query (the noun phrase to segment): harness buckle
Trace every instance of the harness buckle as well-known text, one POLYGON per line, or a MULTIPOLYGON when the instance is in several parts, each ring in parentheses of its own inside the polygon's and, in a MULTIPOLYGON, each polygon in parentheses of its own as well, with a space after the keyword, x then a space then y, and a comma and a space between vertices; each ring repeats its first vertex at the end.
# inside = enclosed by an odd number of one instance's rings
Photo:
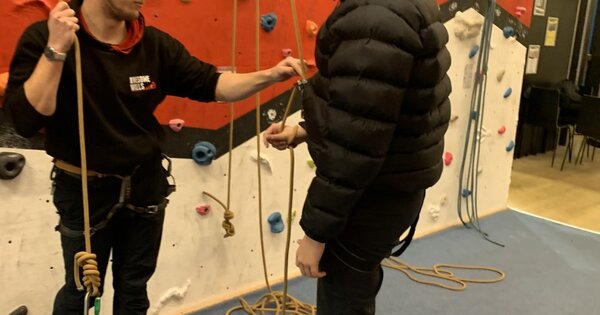
POLYGON ((156 214, 159 210, 159 206, 157 205, 148 205, 150 206, 146 206, 146 213, 151 214, 156 214))

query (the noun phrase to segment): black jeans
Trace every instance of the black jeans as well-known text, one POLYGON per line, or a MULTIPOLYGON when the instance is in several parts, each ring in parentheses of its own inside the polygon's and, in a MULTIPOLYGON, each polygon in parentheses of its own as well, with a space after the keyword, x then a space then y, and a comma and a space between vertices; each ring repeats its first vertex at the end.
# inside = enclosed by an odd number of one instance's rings
POLYGON ((325 277, 318 280, 317 293, 317 315, 375 315, 375 299, 383 281, 383 271, 380 264, 383 259, 390 256, 392 250, 397 244, 400 237, 415 221, 419 214, 422 207, 425 195, 425 190, 414 192, 372 195, 359 201, 349 218, 346 227, 337 240, 327 243, 321 262, 321 269, 327 273, 325 277))
MULTIPOLYGON (((113 315, 121 315, 146 314, 149 304, 146 288, 146 284, 155 270, 162 234, 165 213, 163 209, 153 214, 138 214, 126 208, 120 208, 104 229, 97 231, 91 238, 92 250, 97 256, 98 267, 103 282, 112 249, 112 266, 114 295, 113 308, 113 315)), ((84 250, 84 239, 83 235, 77 237, 61 235, 61 240, 65 269, 65 285, 60 289, 55 298, 53 314, 58 315, 82 314, 85 291, 81 292, 77 291, 73 276, 74 255, 78 252, 84 250)), ((58 170, 54 178, 54 202, 63 225, 72 230, 83 231, 83 217, 80 179, 58 170)), ((121 180, 114 177, 90 179, 88 186, 91 223, 92 227, 103 219, 119 200, 121 180)), ((144 195, 145 204, 139 204, 142 206, 160 202, 166 196, 161 189, 153 188, 151 193, 139 191, 138 200, 142 200, 140 196, 144 195)), ((167 180, 158 172, 158 181, 154 178, 154 187, 162 187, 167 180)))

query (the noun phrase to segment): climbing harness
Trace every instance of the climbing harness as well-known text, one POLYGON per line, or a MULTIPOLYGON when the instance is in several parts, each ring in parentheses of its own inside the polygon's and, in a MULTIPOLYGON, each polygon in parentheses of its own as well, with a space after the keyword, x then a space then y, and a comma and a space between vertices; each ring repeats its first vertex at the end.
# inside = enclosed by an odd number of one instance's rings
MULTIPOLYGON (((168 187, 165 198, 160 203, 151 205, 141 206, 134 205, 130 203, 131 189, 131 179, 135 172, 128 176, 124 176, 113 174, 102 174, 88 169, 87 176, 88 181, 92 178, 102 178, 113 177, 121 180, 121 186, 118 201, 106 214, 105 218, 92 227, 90 227, 90 236, 94 235, 98 231, 104 229, 117 212, 121 209, 127 209, 139 214, 155 214, 165 209, 169 202, 167 198, 176 189, 175 180, 171 173, 171 160, 165 155, 162 157, 168 162, 168 166, 166 170, 168 177, 172 180, 168 187)), ((82 178, 82 169, 61 160, 54 160, 54 167, 50 177, 52 181, 58 172, 63 172, 68 175, 77 178, 82 178)), ((68 237, 81 237, 84 233, 84 231, 73 230, 67 227, 60 220, 55 230, 68 237)))
POLYGON ((503 247, 503 245, 494 241, 489 238, 488 234, 482 231, 479 221, 478 208, 478 181, 479 165, 481 153, 481 141, 484 134, 483 122, 485 110, 485 98, 487 83, 487 74, 492 31, 494 23, 496 4, 496 0, 489 0, 488 8, 485 18, 479 47, 480 47, 475 78, 475 82, 471 98, 471 102, 463 155, 459 177, 459 186, 457 202, 457 211, 460 219, 464 226, 468 228, 472 228, 479 232, 485 239, 495 244, 503 247), (466 213, 467 219, 462 215, 466 213))
MULTIPOLYGON (((316 314, 316 306, 304 303, 297 299, 288 295, 288 276, 289 256, 291 237, 292 209, 294 184, 294 151, 292 146, 289 147, 290 157, 290 174, 287 225, 288 224, 284 262, 284 279, 283 292, 273 291, 269 282, 266 263, 262 217, 262 187, 260 163, 257 163, 258 183, 259 230, 260 234, 261 250, 265 283, 269 293, 261 297, 258 302, 252 305, 247 302, 242 298, 239 300, 241 305, 233 308, 227 311, 227 315, 239 310, 243 310, 248 314, 254 315, 263 314, 266 312, 277 314, 312 315, 316 314)), ((303 56, 303 50, 301 40, 295 1, 290 0, 294 28, 300 63, 301 63, 301 79, 294 86, 291 92, 281 124, 284 127, 285 123, 298 92, 302 93, 307 82, 306 77, 306 67, 303 56)), ((261 161, 260 152, 261 143, 260 138, 261 131, 260 116, 260 93, 256 94, 256 127, 257 149, 257 161, 261 161)), ((259 46, 260 24, 257 24, 256 31, 256 70, 260 71, 259 46)), ((256 19, 259 20, 260 14, 260 0, 256 0, 256 19)), ((234 0, 234 6, 237 8, 236 4, 238 0, 234 0)))
POLYGON ((464 291, 467 287, 467 283, 494 283, 499 282, 505 279, 505 274, 501 270, 489 267, 477 266, 470 266, 446 264, 437 264, 430 268, 412 266, 396 258, 392 257, 386 259, 382 262, 382 266, 403 272, 407 276, 412 280, 419 283, 438 287, 454 291, 464 291), (458 276, 449 270, 470 270, 487 271, 495 273, 499 276, 498 277, 489 279, 477 278, 467 278, 458 276), (417 278, 415 274, 422 276, 441 280, 456 284, 456 286, 452 286, 439 282, 423 280, 417 278))

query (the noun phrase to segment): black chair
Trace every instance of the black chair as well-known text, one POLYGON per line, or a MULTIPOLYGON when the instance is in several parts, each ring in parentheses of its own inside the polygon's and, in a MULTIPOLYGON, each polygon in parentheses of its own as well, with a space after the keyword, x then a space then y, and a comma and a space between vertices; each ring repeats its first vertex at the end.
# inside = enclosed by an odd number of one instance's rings
POLYGON ((582 164, 585 150, 588 149, 588 157, 590 147, 593 148, 592 153, 592 161, 594 158, 596 148, 600 148, 600 97, 584 96, 578 121, 576 127, 576 132, 584 136, 582 143, 575 161, 582 164))
POLYGON ((537 126, 556 129, 556 142, 553 153, 551 167, 553 167, 557 148, 559 144, 560 132, 566 128, 568 133, 565 154, 561 166, 561 171, 563 170, 567 155, 568 154, 570 160, 572 155, 574 131, 573 125, 560 121, 560 90, 556 88, 548 88, 532 86, 529 97, 529 102, 525 118, 525 123, 537 126))

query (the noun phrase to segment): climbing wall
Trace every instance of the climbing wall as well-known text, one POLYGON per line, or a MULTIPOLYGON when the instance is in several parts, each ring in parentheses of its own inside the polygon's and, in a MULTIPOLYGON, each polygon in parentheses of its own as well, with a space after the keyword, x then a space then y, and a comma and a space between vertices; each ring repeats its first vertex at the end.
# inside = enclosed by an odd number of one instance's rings
MULTIPOLYGON (((181 314, 201 308, 264 286, 260 249, 258 223, 262 221, 266 244, 268 275, 273 282, 281 280, 283 272, 285 233, 272 233, 267 217, 278 211, 286 218, 289 178, 289 153, 263 149, 261 162, 256 160, 256 140, 253 136, 254 99, 236 105, 236 147, 233 153, 233 188, 231 208, 235 214, 236 237, 224 238, 221 226, 223 211, 219 205, 201 193, 206 191, 225 201, 227 177, 226 130, 229 117, 227 104, 198 104, 184 99, 169 98, 157 113, 163 125, 175 118, 185 120, 184 128, 178 134, 165 127, 171 145, 168 149, 176 157, 173 167, 178 186, 167 211, 163 241, 156 274, 149 283, 151 314, 181 314), (207 166, 198 166, 189 156, 194 143, 205 140, 215 144, 218 158, 207 166), (260 163, 263 176, 263 217, 258 216, 256 163, 260 163), (195 208, 208 204, 213 208, 205 215, 200 215, 195 208)), ((0 150, 22 153, 28 160, 22 174, 12 181, 0 181, 3 218, 0 222, 0 252, 4 258, 0 262, 0 313, 7 313, 20 304, 28 304, 31 314, 47 314, 64 276, 58 234, 53 231, 57 218, 52 204, 49 179, 50 159, 43 151, 24 148, 35 148, 40 145, 14 137, 0 146, 13 147, 0 150)), ((494 26, 486 98, 485 133, 481 134, 482 148, 479 199, 480 215, 486 215, 506 207, 512 155, 507 148, 514 138, 525 55, 525 47, 513 38, 505 38, 501 29, 494 26), (512 88, 512 94, 504 98, 507 88, 512 88)), ((472 48, 480 42, 477 33, 472 37, 461 39, 457 36, 462 24, 452 19, 445 23, 450 34, 449 49, 454 60, 449 74, 453 82, 452 114, 455 118, 446 136, 447 165, 439 183, 428 191, 417 234, 422 235, 459 224, 456 207, 459 190, 458 177, 472 90, 476 56, 469 58, 472 48)), ((148 0, 144 13, 149 24, 159 26, 184 42, 194 54, 224 68, 230 67, 231 18, 232 6, 230 1, 192 1, 187 4, 148 0)), ((261 57, 264 66, 280 61, 284 47, 296 52, 289 11, 289 2, 284 0, 262 0, 263 14, 274 12, 279 19, 271 32, 261 31, 261 57)), ((238 72, 251 71, 254 67, 254 1, 240 0, 238 72)), ((19 34, 28 21, 42 19, 47 11, 44 2, 32 0, 32 5, 18 6, 12 0, 0 2, 0 25, 10 29, 12 34, 19 34)), ((306 57, 311 60, 314 40, 305 28, 306 19, 321 24, 337 1, 297 0, 306 57)), ((306 190, 315 170, 311 167, 305 145, 296 148, 294 209, 301 210, 306 190)), ((263 127, 280 115, 292 82, 286 82, 262 93, 261 122, 263 127)), ((0 40, 0 72, 6 71, 17 36, 2 36, 0 40)), ((441 1, 444 14, 454 16, 463 6, 454 1, 441 1)), ((112 290, 107 288, 103 300, 104 314, 110 314, 112 290)), ((483 18, 479 13, 472 9, 461 13, 468 22, 483 18)), ((293 223, 292 241, 303 235, 297 225, 299 212, 293 223)), ((297 111, 290 119, 291 124, 300 119, 297 111)), ((292 263, 296 246, 294 242, 290 256, 292 263)), ((292 276, 298 275, 296 268, 291 266, 292 276)), ((105 282, 111 283, 110 272, 105 282)))

